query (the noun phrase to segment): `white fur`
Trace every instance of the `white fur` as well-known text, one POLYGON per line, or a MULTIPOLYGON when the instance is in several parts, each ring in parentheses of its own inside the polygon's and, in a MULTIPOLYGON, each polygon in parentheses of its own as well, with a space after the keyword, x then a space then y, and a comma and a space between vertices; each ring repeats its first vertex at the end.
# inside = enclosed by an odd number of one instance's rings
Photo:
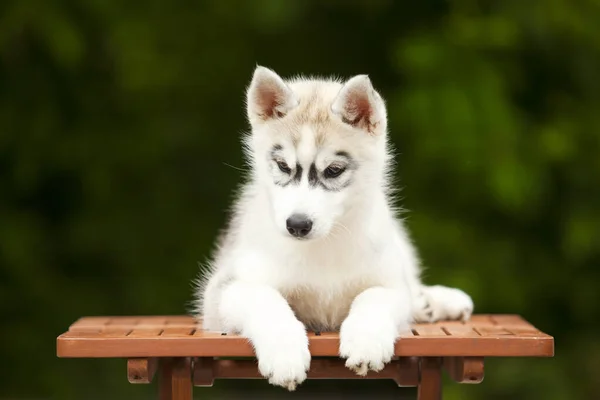
POLYGON ((431 322, 441 319, 469 319, 473 309, 471 298, 462 291, 439 286, 427 287, 421 283, 419 261, 401 220, 397 219, 390 203, 387 177, 389 162, 385 104, 366 75, 355 76, 345 84, 333 80, 297 79, 285 81, 272 71, 258 66, 248 90, 248 117, 253 131, 244 141, 252 173, 235 205, 233 219, 198 290, 198 314, 202 316, 204 329, 239 333, 248 338, 256 350, 260 371, 271 383, 292 390, 305 379, 310 362, 306 330, 340 330, 340 356, 346 359, 346 365, 358 374, 381 370, 394 354, 394 342, 412 321, 431 322), (347 160, 336 152, 348 152, 353 162, 339 178, 324 179, 319 171, 320 183, 311 185, 308 174, 312 162, 320 172, 332 164, 344 164, 347 160), (286 219, 295 213, 306 214, 314 223, 306 240, 295 239, 286 230, 286 219), (304 171, 300 180, 285 184, 295 172, 288 174, 279 169, 277 161, 282 161, 295 170, 298 163, 304 171), (273 157, 275 144, 282 146, 273 157))

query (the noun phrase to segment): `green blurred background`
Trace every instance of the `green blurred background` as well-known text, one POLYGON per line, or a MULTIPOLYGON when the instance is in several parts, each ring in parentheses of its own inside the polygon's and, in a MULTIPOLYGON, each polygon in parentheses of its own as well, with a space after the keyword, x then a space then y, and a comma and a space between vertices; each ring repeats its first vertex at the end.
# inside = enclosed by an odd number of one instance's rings
MULTIPOLYGON (((349 76, 366 72, 388 102, 391 139, 397 150, 397 177, 410 228, 427 266, 426 282, 462 287, 473 296, 478 312, 518 313, 557 339, 555 359, 490 359, 485 382, 476 386, 446 384, 446 399, 596 399, 600 364, 600 108, 600 3, 595 0, 574 0, 280 1, 274 0, 234 1, 2 0, 0 8, 0 399, 93 399, 150 398, 153 387, 128 385, 123 360, 67 360, 55 358, 55 337, 81 315, 174 314, 185 313, 198 263, 208 256, 244 167, 238 136, 246 128, 243 93, 257 63, 270 67, 282 75, 308 74, 349 76)), ((360 387, 344 382, 309 384, 294 396, 320 391, 333 399, 360 387)), ((229 389, 247 386, 225 382, 195 392, 203 398, 226 398, 229 389)), ((394 386, 386 382, 361 386, 373 397, 380 398, 394 386)), ((273 396, 284 393, 258 381, 251 387, 273 396)))

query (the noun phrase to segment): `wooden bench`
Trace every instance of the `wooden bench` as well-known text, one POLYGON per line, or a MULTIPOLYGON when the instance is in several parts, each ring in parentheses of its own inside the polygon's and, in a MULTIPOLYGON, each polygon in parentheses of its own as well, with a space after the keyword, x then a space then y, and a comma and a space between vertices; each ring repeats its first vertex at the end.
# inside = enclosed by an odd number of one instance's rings
MULTIPOLYGON (((211 386, 215 379, 237 379, 260 378, 253 350, 247 340, 238 336, 204 332, 189 316, 150 316, 146 317, 84 317, 75 322, 68 331, 57 338, 57 357, 78 358, 127 358, 127 374, 130 383, 150 383, 156 371, 160 369, 160 400, 191 400, 193 386, 211 386)), ((313 357, 308 378, 393 379, 400 386, 418 386, 418 399, 423 400, 441 399, 441 370, 445 369, 454 381, 462 383, 480 383, 484 376, 484 357, 551 357, 554 353, 554 341, 552 337, 540 331, 517 315, 476 315, 468 322, 442 322, 434 324, 417 324, 395 344, 396 357, 380 373, 370 373, 365 377, 359 377, 346 368, 343 361, 337 357, 339 344, 338 333, 309 333, 310 350, 313 357)))

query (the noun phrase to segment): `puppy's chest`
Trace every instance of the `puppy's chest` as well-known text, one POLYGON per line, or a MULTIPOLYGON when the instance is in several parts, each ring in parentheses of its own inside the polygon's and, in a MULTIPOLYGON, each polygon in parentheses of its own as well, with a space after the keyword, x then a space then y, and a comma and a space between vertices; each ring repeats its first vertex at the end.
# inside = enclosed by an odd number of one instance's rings
POLYGON ((351 304, 357 296, 368 288, 385 284, 382 280, 384 275, 380 267, 380 255, 370 246, 349 246, 340 249, 333 246, 325 251, 303 252, 299 254, 293 254, 281 260, 281 264, 286 266, 284 271, 280 270, 275 285, 287 300, 299 320, 303 322, 309 329, 318 330, 337 330, 348 314, 351 304))
POLYGON ((373 286, 372 282, 362 280, 358 280, 353 282, 345 282, 339 285, 317 286, 305 286, 282 291, 282 293, 295 313, 296 317, 306 325, 308 329, 321 331, 334 330, 338 330, 341 324, 348 314, 351 305, 354 299, 362 292, 368 288, 373 286))

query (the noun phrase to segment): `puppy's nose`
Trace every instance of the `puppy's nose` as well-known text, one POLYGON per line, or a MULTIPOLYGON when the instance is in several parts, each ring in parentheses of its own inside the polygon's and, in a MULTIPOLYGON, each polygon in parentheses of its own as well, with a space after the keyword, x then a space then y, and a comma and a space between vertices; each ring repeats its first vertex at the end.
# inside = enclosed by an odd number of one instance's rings
POLYGON ((291 236, 298 237, 305 237, 311 231, 312 227, 312 222, 307 215, 303 214, 294 214, 286 220, 287 229, 291 236))

